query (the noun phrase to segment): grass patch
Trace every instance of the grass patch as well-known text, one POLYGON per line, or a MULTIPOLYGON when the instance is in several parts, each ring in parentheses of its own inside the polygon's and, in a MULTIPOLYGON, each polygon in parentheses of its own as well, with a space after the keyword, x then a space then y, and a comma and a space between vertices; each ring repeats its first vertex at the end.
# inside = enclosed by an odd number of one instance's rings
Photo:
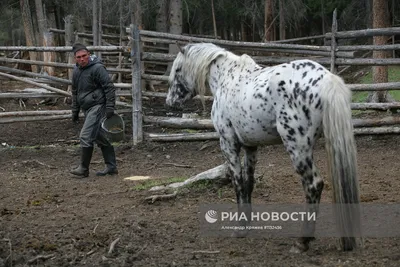
MULTIPOLYGON (((388 69, 388 82, 396 82, 400 81, 400 66, 389 66, 388 69)), ((354 92, 352 97, 352 101, 358 103, 366 102, 369 92, 354 92)), ((372 69, 371 67, 371 71, 366 75, 361 78, 360 83, 363 84, 373 84, 372 69)), ((398 90, 390 90, 389 93, 396 101, 400 101, 400 91, 398 90)))

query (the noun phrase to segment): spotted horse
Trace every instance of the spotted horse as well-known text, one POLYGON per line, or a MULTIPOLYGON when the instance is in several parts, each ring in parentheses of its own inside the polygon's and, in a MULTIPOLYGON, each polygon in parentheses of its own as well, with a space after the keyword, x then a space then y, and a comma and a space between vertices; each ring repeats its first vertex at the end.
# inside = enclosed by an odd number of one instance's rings
MULTIPOLYGON (((212 122, 220 137, 220 146, 229 168, 236 194, 239 211, 247 212, 251 211, 251 195, 253 191, 257 146, 282 142, 290 156, 294 169, 300 176, 306 199, 306 210, 317 213, 324 184, 313 159, 313 149, 317 140, 323 133, 327 152, 329 172, 332 181, 334 206, 338 206, 336 213, 338 227, 342 233, 339 239, 342 250, 353 250, 360 244, 355 233, 360 229, 360 214, 350 207, 359 203, 359 186, 357 174, 356 148, 351 117, 351 92, 340 77, 332 73, 316 62, 304 59, 269 67, 261 67, 248 55, 239 56, 211 43, 187 44, 181 49, 173 63, 169 78, 169 89, 166 102, 170 106, 182 106, 184 102, 198 95, 202 98, 209 87, 214 98, 211 113, 212 122), (242 167, 240 156, 240 149, 244 149, 244 161, 242 167)), ((294 248, 299 252, 308 250, 310 241, 314 239, 315 221, 305 221, 302 227, 300 237, 296 242, 294 248)))

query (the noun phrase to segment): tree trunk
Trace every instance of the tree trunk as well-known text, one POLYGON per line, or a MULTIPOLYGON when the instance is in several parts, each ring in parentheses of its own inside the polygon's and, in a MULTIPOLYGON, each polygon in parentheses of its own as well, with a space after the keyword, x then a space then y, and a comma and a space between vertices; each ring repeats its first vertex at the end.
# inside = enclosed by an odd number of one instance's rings
POLYGON ((279 39, 281 40, 285 40, 286 38, 286 22, 284 9, 285 5, 285 0, 279 0, 279 39))
MULTIPOLYGON (((59 28, 57 27, 56 14, 56 9, 55 4, 51 4, 51 5, 44 6, 45 11, 46 9, 46 14, 47 28, 59 28)), ((55 46, 62 46, 63 42, 61 42, 61 39, 62 35, 58 34, 56 36, 55 34, 53 41, 55 46)), ((63 61, 63 59, 62 59, 58 61, 63 61)))
MULTIPOLYGON (((125 33, 123 16, 124 12, 124 2, 123 0, 119 0, 119 37, 120 35, 119 44, 121 46, 125 46, 126 44, 125 40, 124 42, 125 33)), ((118 68, 121 68, 123 60, 123 56, 122 52, 119 52, 118 61, 118 68)), ((122 73, 118 73, 117 79, 118 83, 122 83, 122 73)), ((117 97, 118 99, 119 101, 119 97, 117 97)))
MULTIPOLYGON (((34 31, 34 27, 33 26, 31 13, 30 9, 29 0, 20 0, 21 12, 23 23, 24 30, 25 34, 26 44, 28 46, 36 46, 34 31)), ((31 60, 37 60, 37 57, 36 52, 29 52, 30 61, 31 60)), ((31 65, 31 71, 37 73, 38 71, 38 67, 33 65, 31 65)))
POLYGON ((247 39, 247 35, 246 26, 245 18, 243 15, 241 22, 240 21, 241 32, 240 30, 241 36, 240 40, 245 42, 249 39, 247 39))
POLYGON ((321 0, 321 18, 322 24, 321 22, 322 26, 322 34, 324 35, 326 31, 325 30, 325 9, 324 0, 321 0))
MULTIPOLYGON (((73 17, 72 15, 68 15, 68 16, 64 18, 65 24, 64 29, 65 27, 65 45, 67 46, 71 46, 75 43, 76 39, 76 37, 74 34, 74 22, 73 17)), ((72 65, 74 61, 74 57, 72 52, 67 54, 68 56, 68 63, 72 65)), ((73 69, 68 69, 68 80, 72 80, 73 69)), ((72 86, 68 84, 68 88, 67 91, 71 93, 72 86)))
POLYGON ((265 9, 264 28, 264 41, 266 42, 275 40, 274 39, 274 27, 273 22, 274 18, 273 9, 273 0, 265 0, 265 9))
POLYGON ((35 0, 35 7, 36 11, 37 21, 39 36, 38 40, 37 45, 42 46, 43 46, 44 42, 44 34, 47 30, 47 24, 46 19, 44 13, 43 5, 42 0, 35 0))
MULTIPOLYGON (((102 44, 102 24, 103 8, 102 10, 103 5, 102 0, 99 0, 98 7, 98 41, 97 39, 98 46, 101 46, 102 44)), ((101 57, 101 52, 99 51, 98 50, 97 55, 100 59, 101 57)))
POLYGON ((214 37, 217 38, 218 36, 216 23, 215 14, 214 4, 214 0, 211 0, 212 13, 213 25, 214 33, 214 37))
POLYGON ((100 33, 99 32, 99 22, 98 20, 99 16, 98 11, 99 11, 98 7, 99 3, 99 0, 93 0, 92 5, 92 24, 93 42, 93 46, 97 46, 99 45, 99 41, 98 43, 100 33))
MULTIPOLYGON (((183 25, 182 16, 182 0, 170 0, 169 7, 169 32, 172 34, 176 34, 181 35, 182 33, 182 23, 183 25)), ((176 54, 180 51, 179 50, 178 46, 174 44, 170 44, 169 47, 169 54, 176 54)), ((168 65, 167 72, 166 70, 166 75, 169 75, 172 66, 172 62, 171 61, 168 65)))
POLYGON ((141 5, 140 0, 132 0, 134 1, 130 1, 131 5, 131 22, 136 25, 139 29, 139 30, 143 29, 142 20, 142 9, 141 5))
POLYGON ((168 0, 157 0, 157 8, 156 27, 156 31, 159 32, 168 32, 168 0))
MULTIPOLYGON (((373 14, 373 28, 385 28, 390 26, 389 13, 388 8, 388 4, 387 0, 373 0, 373 8, 372 6, 373 14)), ((373 83, 383 83, 388 82, 388 66, 372 66, 373 72, 373 83)), ((388 91, 376 91, 369 94, 368 99, 369 102, 388 102, 388 91)), ((387 40, 387 36, 374 36, 373 41, 374 45, 382 45, 386 44, 387 40)), ((373 51, 373 58, 387 58, 390 56, 390 52, 386 51, 373 51)))
MULTIPOLYGON (((44 33, 43 40, 43 46, 50 47, 55 46, 54 43, 54 34, 46 30, 44 33)), ((56 62, 56 53, 54 52, 44 52, 43 55, 43 61, 46 62, 56 62)), ((43 72, 48 74, 50 76, 55 76, 55 68, 52 66, 44 66, 43 68, 43 72)))

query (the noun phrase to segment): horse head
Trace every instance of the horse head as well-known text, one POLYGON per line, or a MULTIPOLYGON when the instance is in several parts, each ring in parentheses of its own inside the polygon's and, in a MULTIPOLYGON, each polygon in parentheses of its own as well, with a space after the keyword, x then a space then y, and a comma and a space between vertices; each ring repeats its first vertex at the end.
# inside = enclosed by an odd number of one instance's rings
POLYGON ((180 51, 177 56, 173 63, 170 73, 169 78, 169 88, 166 100, 166 104, 170 106, 180 107, 188 100, 194 97, 196 94, 194 77, 192 75, 188 75, 187 70, 188 67, 186 61, 188 60, 185 54, 185 48, 180 48, 180 51))

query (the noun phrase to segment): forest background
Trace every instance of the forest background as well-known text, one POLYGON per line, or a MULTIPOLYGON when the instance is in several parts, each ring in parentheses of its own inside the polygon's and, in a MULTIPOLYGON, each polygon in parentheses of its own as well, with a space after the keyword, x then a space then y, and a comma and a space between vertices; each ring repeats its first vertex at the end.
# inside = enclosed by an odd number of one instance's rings
MULTIPOLYGON (((43 32, 50 28, 64 29, 64 19, 69 15, 73 16, 74 24, 78 32, 95 32, 97 24, 93 22, 95 17, 100 17, 103 34, 107 31, 107 25, 123 25, 127 26, 131 23, 137 24, 141 29, 180 34, 188 34, 202 36, 208 36, 228 40, 252 41, 259 42, 282 40, 293 38, 318 35, 322 35, 330 31, 333 10, 337 9, 339 25, 337 30, 342 31, 373 28, 373 19, 383 20, 377 24, 395 27, 400 25, 400 1, 396 0, 141 0, 93 0, 89 1, 73 0, 1 0, 0 5, 0 45, 16 46, 20 45, 41 46, 43 42, 43 32), (380 9, 385 15, 374 19, 373 14, 374 9, 380 9)), ((57 34, 54 39, 56 45, 65 45, 62 35, 57 34)), ((320 46, 324 39, 310 41, 320 46)), ((368 42, 363 39, 358 42, 368 42)))

